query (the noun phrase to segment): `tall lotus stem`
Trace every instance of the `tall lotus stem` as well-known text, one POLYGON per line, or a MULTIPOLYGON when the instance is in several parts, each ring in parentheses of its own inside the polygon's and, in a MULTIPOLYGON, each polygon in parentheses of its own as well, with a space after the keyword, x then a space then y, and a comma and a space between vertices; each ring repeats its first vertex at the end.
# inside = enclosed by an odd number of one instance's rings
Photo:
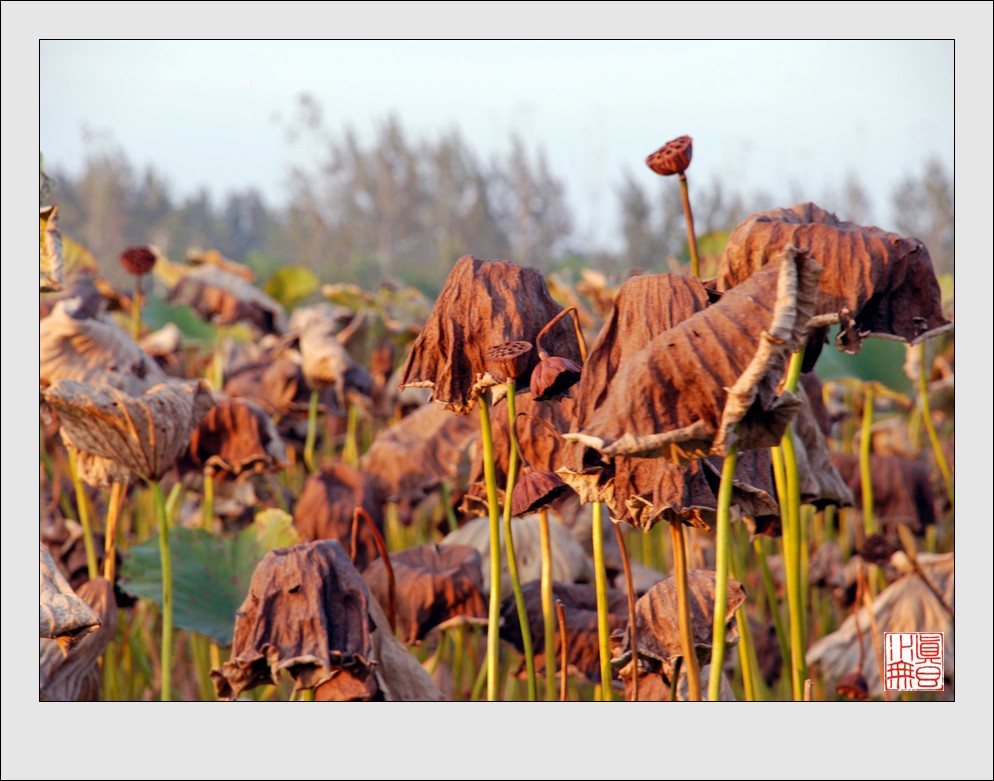
POLYGON ((157 259, 156 255, 149 247, 138 246, 126 248, 119 258, 119 262, 124 269, 135 277, 134 294, 132 300, 132 335, 136 342, 140 340, 142 327, 141 318, 141 281, 143 276, 151 271, 157 259))
POLYGON ((873 508, 873 491, 870 466, 870 458, 875 387, 872 383, 867 383, 864 393, 864 404, 860 445, 860 463, 862 498, 862 506, 864 518, 864 528, 866 536, 873 534, 876 527, 873 508))
MULTIPOLYGON (((520 626, 527 673, 527 689, 529 702, 537 699, 537 683, 531 635, 527 612, 520 581, 513 539, 512 522, 512 497, 514 485, 517 477, 519 459, 516 438, 512 435, 510 439, 507 480, 503 510, 503 523, 509 570, 520 626)), ((506 399, 510 431, 514 431, 516 414, 515 399, 516 380, 509 378, 506 383, 506 399)))
POLYGON ((602 517, 602 506, 600 502, 593 502, 592 543, 594 562, 599 656, 602 700, 612 701, 612 670, 610 662, 611 658, 609 640, 607 582, 604 552, 602 517))
POLYGON ((540 585, 544 633, 545 675, 545 689, 546 701, 554 700, 556 692, 555 678, 556 669, 555 616, 553 598, 552 558, 550 532, 548 514, 544 507, 538 510, 542 566, 540 585))
POLYGON ((790 425, 788 426, 781 445, 785 467, 787 488, 787 512, 782 512, 784 556, 790 624, 792 683, 794 701, 802 700, 804 682, 807 677, 805 650, 803 603, 801 591, 801 529, 799 480, 793 436, 790 425))
POLYGON ((919 345, 919 387, 922 418, 935 454, 938 466, 942 475, 949 500, 951 510, 954 506, 954 485, 950 469, 940 446, 939 439, 932 421, 928 393, 926 370, 926 354, 925 343, 923 340, 919 345))
POLYGON ((484 476, 487 494, 490 534, 490 598, 489 607, 486 664, 487 696, 488 701, 498 700, 500 596, 501 570, 500 547, 500 519, 494 461, 494 450, 488 398, 485 391, 481 391, 477 398, 481 425, 481 436, 483 443, 483 458, 484 476))
POLYGON ((568 701, 568 640, 563 605, 561 601, 556 599, 556 609, 560 634, 560 645, 561 651, 560 672, 561 676, 560 691, 560 701, 568 701))
POLYGON ((691 209, 687 177, 685 173, 680 173, 679 178, 680 182, 682 203, 686 221, 688 240, 688 248, 690 253, 693 277, 700 278, 700 267, 693 215, 691 209))
POLYGON ((153 480, 148 482, 152 490, 159 521, 159 537, 163 595, 161 653, 161 686, 161 701, 171 701, 173 637, 173 587, 168 518, 164 498, 158 481, 153 480))
POLYGON ((614 523, 614 530, 621 554, 626 583, 630 633, 630 641, 632 652, 634 673, 633 678, 633 701, 638 701, 639 657, 636 633, 636 623, 634 589, 632 574, 628 555, 623 534, 619 525, 614 523))
POLYGON ((89 512, 88 502, 83 484, 79 476, 76 452, 75 448, 67 447, 70 471, 76 493, 79 520, 83 530, 84 544, 86 555, 88 578, 93 581, 98 577, 100 571, 98 565, 89 512))
MULTIPOLYGON (((692 630, 689 596, 688 564, 687 560, 685 532, 681 521, 670 521, 670 529, 677 589, 678 613, 682 651, 687 674, 689 699, 693 701, 700 701, 702 697, 700 676, 692 630)), ((678 682, 675 678, 673 683, 674 689, 678 682)))
POLYGON ((203 478, 203 496, 201 510, 201 528, 208 532, 212 532, 214 523, 214 492, 213 469, 211 466, 204 469, 203 478))
POLYGON ((124 483, 116 479, 112 484, 105 525, 105 546, 103 576, 107 581, 113 585, 115 580, 116 548, 116 532, 122 504, 124 483))
POLYGON ((142 295, 141 286, 142 275, 136 274, 135 277, 134 292, 132 300, 132 334, 133 338, 137 343, 140 339, 142 330, 141 309, 141 299, 142 295))
POLYGON ((314 455, 317 430, 317 421, 320 393, 316 390, 312 390, 309 405, 308 423, 303 454, 303 458, 308 471, 313 473, 316 469, 314 455))
POLYGON ((354 565, 356 560, 358 547, 358 526, 360 517, 364 520, 374 539, 375 544, 384 564, 388 583, 388 596, 387 617, 392 632, 396 632, 396 618, 395 577, 385 540, 369 514, 361 507, 355 507, 353 515, 353 521, 351 529, 351 559, 354 565))
POLYGON ((718 497, 716 527, 716 578, 714 606, 712 648, 708 694, 709 701, 718 701, 720 697, 720 687, 724 657, 726 628, 731 526, 730 521, 731 499, 735 468, 738 456, 738 448, 733 443, 724 459, 718 497))

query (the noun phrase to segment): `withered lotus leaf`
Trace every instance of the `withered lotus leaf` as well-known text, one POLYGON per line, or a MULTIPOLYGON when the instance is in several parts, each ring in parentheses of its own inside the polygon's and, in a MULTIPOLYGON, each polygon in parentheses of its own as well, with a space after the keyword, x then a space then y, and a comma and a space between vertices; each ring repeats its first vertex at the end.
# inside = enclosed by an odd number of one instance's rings
POLYGON ((468 467, 468 456, 474 445, 480 426, 478 416, 455 416, 440 405, 428 404, 418 408, 393 425, 380 431, 361 460, 361 468, 372 480, 378 493, 388 501, 419 500, 445 480, 454 485, 463 484, 468 467))
MULTIPOLYGON (((944 677, 948 679, 954 674, 955 640, 953 620, 940 601, 925 582, 912 568, 903 552, 894 556, 904 574, 877 595, 871 603, 877 629, 881 634, 889 632, 944 632, 944 677)), ((817 640, 808 649, 806 659, 811 671, 820 675, 828 687, 835 686, 854 671, 862 675, 870 696, 882 697, 883 689, 873 645, 869 616, 865 605, 845 619, 836 631, 817 640), (860 641, 864 647, 860 653, 860 641)), ((940 554, 918 553, 917 558, 921 567, 942 595, 946 605, 952 605, 955 585, 954 553, 940 554)))
POLYGON ((203 471, 210 468, 216 480, 234 479, 249 473, 263 471, 275 471, 286 465, 286 452, 284 443, 271 419, 260 407, 249 401, 241 399, 223 399, 208 411, 191 436, 188 449, 180 461, 180 467, 203 471))
MULTIPOLYGON (((549 527, 552 552, 552 576, 554 580, 570 583, 593 581, 593 565, 583 548, 562 524, 550 522, 549 527)), ((541 575, 541 549, 538 518, 534 516, 512 519, 512 531, 520 581, 538 580, 541 575)), ((441 541, 442 545, 470 545, 479 552, 483 560, 488 560, 490 547, 489 536, 489 521, 486 517, 473 519, 449 534, 441 541)), ((507 563, 503 527, 501 533, 501 559, 503 563, 501 575, 501 593, 511 594, 511 583, 507 563)), ((484 591, 489 595, 490 583, 490 567, 485 567, 482 574, 484 591)))
POLYGON ((571 489, 555 472, 529 470, 525 469, 515 483, 512 494, 511 507, 511 514, 516 517, 520 517, 535 512, 551 504, 571 489))
POLYGON ((56 303, 51 313, 40 321, 39 341, 40 377, 43 384, 52 384, 60 380, 67 379, 89 384, 107 384, 132 395, 140 395, 151 386, 164 382, 167 378, 158 365, 126 332, 110 320, 77 316, 80 299, 66 299, 56 303))
POLYGON ((800 403, 793 394, 776 392, 791 353, 807 336, 806 324, 814 310, 821 267, 806 255, 787 246, 777 261, 723 295, 720 300, 659 334, 619 367, 601 392, 606 395, 579 430, 565 436, 610 456, 664 457, 675 463, 712 454, 723 455, 733 442, 742 450, 768 447, 778 443, 800 403))
POLYGON ((116 633, 118 618, 113 584, 101 577, 86 582, 79 588, 78 597, 89 605, 99 618, 99 627, 84 636, 65 654, 59 642, 44 638, 40 639, 39 684, 41 701, 99 701, 102 681, 99 659, 116 633))
POLYGON ((261 406, 266 413, 272 416, 306 415, 310 396, 310 391, 307 386, 299 363, 284 355, 277 355, 238 365, 225 377, 224 393, 232 397, 250 399, 261 406))
POLYGON ((344 386, 347 375, 355 370, 356 364, 346 347, 348 340, 361 325, 364 318, 361 314, 356 316, 350 325, 340 330, 338 321, 331 309, 327 308, 310 308, 301 315, 294 313, 299 333, 299 345, 302 369, 306 381, 311 389, 321 391, 329 387, 336 387, 341 397, 344 393, 344 386))
MULTIPOLYGON (((431 702, 444 700, 444 696, 432 677, 391 630, 389 622, 376 598, 371 597, 369 601, 369 613, 375 627, 372 634, 373 656, 375 662, 374 673, 378 689, 377 697, 389 702, 431 702)), ((315 692, 315 700, 322 699, 327 683, 315 692)))
POLYGON ((731 234, 720 261, 716 282, 717 291, 725 291, 740 285, 752 274, 775 259, 780 249, 788 243, 803 250, 824 267, 815 315, 840 315, 843 327, 837 340, 840 351, 859 352, 861 338, 872 336, 896 338, 912 344, 952 325, 943 316, 940 291, 928 249, 917 239, 845 221, 811 202, 754 214, 738 225, 731 234))
MULTIPOLYGON (((562 309, 551 297, 540 270, 503 260, 483 260, 465 255, 454 266, 424 327, 412 346, 402 370, 400 387, 429 387, 433 389, 432 399, 461 414, 467 413, 475 403, 479 391, 504 381, 494 376, 486 358, 487 352, 498 345, 519 340, 534 343, 537 333, 562 309)), ((568 323, 560 323, 542 339, 549 352, 580 362, 579 348, 573 328, 568 323)), ((529 383, 531 371, 538 359, 532 349, 526 366, 517 380, 523 386, 529 383)))
POLYGON ((205 264, 186 272, 169 293, 169 303, 176 305, 187 305, 207 321, 220 325, 230 325, 240 321, 250 324, 263 333, 283 333, 286 328, 286 316, 281 304, 238 275, 212 264, 205 264))
POLYGON ((64 654, 82 636, 94 630, 102 623, 89 604, 74 592, 59 570, 52 557, 44 545, 40 545, 40 599, 39 603, 40 615, 40 637, 57 639, 64 654))
MULTIPOLYGON (((361 507, 366 511, 380 532, 384 532, 384 522, 381 502, 377 496, 372 481, 361 471, 342 462, 322 468, 308 477, 305 482, 298 501, 294 509, 294 525, 302 539, 309 541, 322 540, 336 540, 350 551, 351 537, 355 507, 361 507)), ((376 555, 376 546, 373 534, 366 524, 360 524, 357 538, 358 548, 355 555, 355 566, 361 571, 376 555)))
MULTIPOLYGON (((871 454, 869 460, 873 499, 874 514, 878 521, 885 523, 900 523, 907 524, 917 531, 924 531, 925 526, 935 523, 935 498, 929 470, 920 463, 897 456, 887 456, 871 454)), ((862 508, 862 480, 859 456, 840 452, 830 452, 829 459, 853 494, 853 505, 862 508)))
POLYGON ((219 698, 237 698, 242 691, 263 684, 276 683, 285 669, 301 689, 314 689, 330 681, 340 696, 333 697, 326 688, 322 699, 368 699, 376 693, 376 683, 372 671, 372 623, 369 613, 370 592, 343 547, 334 539, 320 541, 270 551, 255 569, 247 596, 237 613, 231 656, 220 668, 210 670, 219 698))
POLYGON ((568 390, 580 380, 582 373, 582 367, 573 361, 557 356, 541 356, 538 364, 533 370, 530 385, 531 392, 536 401, 547 402, 553 402, 561 399, 568 390))
MULTIPOLYGON (((566 583, 553 580, 553 601, 562 601, 567 635, 567 672, 571 675, 579 675, 592 683, 600 683, 600 675, 596 595, 594 585, 566 583)), ((561 640, 557 624, 556 629, 557 658, 550 661, 545 658, 544 647, 545 640, 540 581, 532 580, 521 585, 535 656, 536 671, 542 671, 549 662, 558 670, 561 661, 558 652, 561 640)), ((520 624, 513 594, 503 598, 501 609, 502 620, 501 637, 523 653, 520 624)), ((627 594, 618 589, 608 589, 608 625, 610 630, 625 628, 627 624, 627 594)))
MULTIPOLYGON (((677 594, 675 576, 670 576, 651 587, 636 603, 636 632, 639 652, 637 661, 632 653, 629 633, 625 633, 616 647, 619 656, 611 663, 619 668, 622 680, 628 683, 637 668, 641 684, 644 677, 662 676, 667 681, 673 681, 675 659, 683 656, 680 634, 677 594)), ((715 573, 709 570, 692 569, 688 573, 688 580, 692 636, 699 664, 703 666, 710 663, 713 632, 715 573)), ((746 591, 740 582, 730 578, 728 582, 726 643, 733 646, 739 640, 734 615, 746 599, 746 591)))
MULTIPOLYGON (((481 559, 478 551, 469 545, 444 545, 424 544, 398 551, 390 555, 396 586, 396 629, 403 643, 411 645, 424 639, 430 630, 458 617, 486 619, 487 605, 484 596, 481 559)), ((388 603, 388 582, 386 570, 382 559, 377 558, 366 567, 362 574, 373 596, 382 604, 388 603)))
POLYGON ((215 402, 208 385, 202 380, 158 384, 137 398, 110 386, 91 386, 71 380, 61 380, 43 391, 44 399, 59 415, 63 437, 68 445, 117 461, 146 481, 158 481, 174 464, 188 444, 193 431, 215 402))
POLYGON ((90 486, 109 487, 115 482, 126 485, 134 480, 134 474, 126 465, 111 458, 96 455, 89 452, 78 450, 71 445, 66 446, 75 450, 77 471, 80 480, 90 486))

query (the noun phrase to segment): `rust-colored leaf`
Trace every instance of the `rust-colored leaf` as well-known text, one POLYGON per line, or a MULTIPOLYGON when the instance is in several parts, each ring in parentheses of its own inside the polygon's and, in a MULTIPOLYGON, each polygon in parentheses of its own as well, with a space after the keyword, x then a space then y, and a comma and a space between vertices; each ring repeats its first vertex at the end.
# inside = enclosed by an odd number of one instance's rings
POLYGON ((62 575, 47 549, 40 544, 40 603, 40 637, 57 639, 64 654, 83 636, 95 630, 100 624, 100 620, 88 603, 76 594, 62 575))
POLYGON ((417 501, 433 490, 444 480, 455 486, 464 482, 468 468, 467 460, 480 426, 478 417, 454 415, 440 405, 429 404, 417 408, 398 422, 378 433, 369 449, 361 458, 361 468, 372 480, 378 493, 387 501, 417 501))
POLYGON ((801 501, 822 508, 831 505, 842 507, 852 506, 854 500, 852 491, 831 461, 830 454, 823 427, 827 424, 827 412, 821 398, 820 383, 813 375, 803 375, 797 394, 802 403, 791 425, 800 484, 801 501), (808 376, 815 379, 803 379, 808 376))
POLYGON ((188 270, 170 292, 168 301, 175 305, 188 305, 207 321, 220 325, 229 325, 239 322, 249 323, 262 333, 283 333, 286 329, 286 316, 282 306, 242 277, 213 264, 206 264, 188 270))
MULTIPOLYGON (((342 463, 338 463, 321 469, 308 477, 305 482, 298 501, 294 509, 294 525, 302 539, 310 541, 319 540, 337 540, 348 550, 351 544, 351 534, 355 508, 362 507, 368 514, 380 532, 384 531, 382 504, 376 496, 374 487, 368 476, 361 471, 342 463)), ((355 557, 355 565, 361 572, 376 555, 376 546, 373 534, 366 524, 361 524, 358 533, 358 550, 355 557)))
MULTIPOLYGON (((926 526, 935 523, 935 498, 929 470, 920 463, 897 456, 886 456, 870 454, 870 469, 873 497, 874 516, 880 523, 905 523, 921 533, 926 526)), ((862 481, 859 457, 841 452, 830 452, 830 460, 852 492, 854 507, 862 508, 862 481)))
POLYGON ((723 295, 720 300, 661 333, 619 366, 600 391, 581 382, 581 395, 588 388, 603 399, 568 437, 609 456, 660 456, 677 463, 711 454, 723 455, 733 442, 742 450, 770 447, 780 440, 799 403, 793 394, 777 393, 790 353, 806 338, 806 324, 813 310, 821 267, 805 255, 787 247, 776 262, 723 295))
POLYGON ((871 335, 895 338, 912 343, 952 326, 943 315, 940 290, 928 251, 918 239, 844 221, 813 203, 803 203, 790 207, 753 214, 733 230, 720 262, 716 282, 719 292, 735 288, 768 263, 774 262, 784 246, 790 244, 806 252, 824 267, 815 314, 835 317, 843 326, 837 339, 839 350, 857 353, 862 339, 871 335))
POLYGON ((44 399, 59 414, 62 435, 67 444, 102 457, 116 460, 146 481, 159 480, 174 464, 181 452, 187 447, 193 430, 214 404, 214 399, 204 380, 166 383, 154 386, 137 398, 110 386, 91 386, 71 380, 62 380, 43 391, 44 399))
POLYGON ((72 298, 60 301, 54 307, 52 313, 40 321, 39 341, 40 377, 43 384, 52 384, 65 379, 93 385, 104 384, 117 388, 133 396, 141 395, 149 388, 167 380, 166 376, 153 359, 138 346, 125 331, 111 321, 87 316, 81 299, 72 298))
POLYGON ((320 699, 370 699, 377 691, 372 669, 372 622, 369 615, 369 590, 342 547, 336 540, 323 540, 269 552, 253 573, 249 593, 238 612, 230 660, 210 672, 220 698, 237 698, 242 691, 263 684, 276 683, 285 669, 301 689, 315 689, 329 683, 320 699))
POLYGON ((116 633, 118 618, 113 585, 103 577, 85 582, 79 589, 78 597, 90 606, 99 619, 99 626, 79 639, 66 654, 59 641, 42 638, 40 644, 39 680, 40 699, 44 701, 95 701, 100 699, 102 681, 99 659, 116 633))
POLYGON ((250 401, 238 399, 223 399, 210 409, 190 437, 189 448, 180 460, 180 470, 191 469, 201 472, 209 468, 216 480, 236 479, 245 474, 263 471, 277 471, 286 465, 285 446, 270 417, 259 407, 250 401))
MULTIPOLYGON (((444 545, 424 544, 392 553, 390 557, 396 581, 397 611, 397 632, 404 643, 411 645, 424 639, 430 630, 458 618, 486 619, 487 605, 484 596, 480 553, 469 545, 444 545)), ((388 603, 388 583, 386 570, 382 559, 375 559, 362 572, 372 595, 382 604, 388 603)))
POLYGON ((40 292, 57 292, 63 290, 63 264, 62 237, 57 225, 58 207, 54 205, 40 206, 40 292))
MULTIPOLYGON (((550 296, 544 279, 537 269, 502 260, 482 260, 465 255, 454 266, 423 329, 414 343, 402 370, 401 387, 429 387, 433 389, 432 399, 459 413, 466 413, 474 406, 479 391, 503 381, 493 374, 486 358, 488 351, 507 342, 524 341, 533 343, 538 333, 562 308, 550 296)), ((572 326, 560 322, 542 341, 549 352, 580 362, 579 347, 572 326)), ((528 355, 528 362, 517 379, 522 388, 529 383, 532 369, 539 359, 533 349, 528 355)))

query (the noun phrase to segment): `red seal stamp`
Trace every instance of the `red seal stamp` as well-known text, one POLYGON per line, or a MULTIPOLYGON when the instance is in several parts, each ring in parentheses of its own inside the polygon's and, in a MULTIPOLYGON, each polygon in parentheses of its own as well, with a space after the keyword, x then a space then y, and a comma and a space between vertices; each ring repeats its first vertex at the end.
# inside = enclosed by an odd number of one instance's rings
POLYGON ((933 691, 938 692, 944 690, 944 632, 911 632, 909 633, 884 633, 885 655, 885 689, 889 691, 933 691))

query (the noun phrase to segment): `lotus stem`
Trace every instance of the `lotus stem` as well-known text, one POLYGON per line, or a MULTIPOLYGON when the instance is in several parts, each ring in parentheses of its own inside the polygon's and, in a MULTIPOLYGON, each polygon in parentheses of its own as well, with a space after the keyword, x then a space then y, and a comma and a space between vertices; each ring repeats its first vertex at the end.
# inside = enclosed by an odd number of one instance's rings
POLYGON ((583 335, 576 307, 570 306, 561 311, 540 330, 536 337, 535 343, 536 351, 540 353, 545 352, 541 345, 541 338, 557 323, 568 313, 572 315, 573 323, 582 362, 585 363, 587 356, 587 349, 585 339, 583 335))
POLYGON ((630 638, 634 668, 633 683, 633 701, 638 701, 638 682, 639 658, 636 633, 636 621, 634 587, 630 564, 624 537, 619 524, 614 524, 614 530, 621 554, 626 583, 629 618, 630 638))
POLYGON ((214 491, 213 468, 209 467, 204 469, 203 478, 203 497, 201 511, 201 527, 208 532, 212 532, 214 525, 214 491))
POLYGON ((373 520, 364 508, 355 506, 351 534, 352 562, 356 561, 358 538, 358 522, 360 517, 364 520, 372 535, 377 549, 384 563, 388 582, 388 607, 387 614, 390 627, 392 632, 396 632, 396 616, 395 577, 386 542, 373 520))
MULTIPOLYGON (((683 660, 689 657, 681 656, 677 656, 674 665, 673 679, 670 686, 669 701, 673 702, 677 701, 677 697, 680 674, 683 660)), ((688 688, 691 680, 688 676, 688 688)), ((698 679, 698 691, 699 689, 699 677, 698 679)))
MULTIPOLYGON (((767 699, 762 692, 762 683, 752 634, 745 608, 736 611, 736 619, 740 637, 738 648, 738 653, 742 676, 744 694, 746 701, 755 701, 767 699)), ((746 570, 745 563, 745 555, 738 544, 733 549, 733 560, 730 571, 730 576, 742 582, 746 570)))
POLYGON ((116 549, 116 535, 123 497, 123 485, 121 481, 115 480, 112 485, 109 499, 105 524, 105 549, 103 567, 103 577, 113 585, 115 581, 116 549))
POLYGON ((873 534, 876 527, 873 506, 873 491, 870 464, 870 458, 875 390, 874 383, 867 383, 864 392, 864 404, 860 444, 860 464, 862 499, 862 506, 864 518, 864 528, 866 536, 873 534))
POLYGON ((559 627, 560 637, 560 673, 561 677, 560 688, 560 701, 564 702, 568 700, 568 638, 563 607, 563 603, 557 599, 556 602, 556 610, 559 627))
POLYGON ((163 495, 158 481, 153 479, 150 483, 159 519, 159 536, 163 594, 160 676, 161 701, 170 701, 172 697, 173 616, 173 589, 168 517, 163 495))
POLYGON ((679 174, 682 203, 686 221, 688 241, 688 247, 691 259, 692 272, 694 277, 700 278, 700 266, 697 243, 694 225, 694 220, 690 203, 688 181, 685 171, 679 174))
MULTIPOLYGON (((518 450, 516 439, 512 434, 510 438, 506 488, 503 509, 503 522, 509 570, 520 627, 527 674, 527 693, 528 701, 535 701, 537 697, 537 679, 535 671, 534 653, 527 611, 522 591, 513 539, 512 522, 512 495, 517 476, 519 463, 518 450)), ((508 379, 506 383, 506 400, 510 430, 513 432, 516 417, 515 400, 515 379, 508 379)))
POLYGON ((949 500, 951 511, 954 507, 954 483, 950 469, 940 446, 939 439, 932 420, 929 401, 926 371, 926 344, 923 340, 919 345, 919 387, 922 419, 927 431, 940 471, 942 475, 949 500))
POLYGON ((135 342, 139 342, 141 337, 142 328, 141 311, 141 299, 142 295, 141 286, 142 274, 134 274, 135 279, 134 294, 132 300, 132 335, 135 342))
POLYGON ((458 527, 458 520, 456 516, 454 508, 452 506, 451 491, 447 481, 443 479, 439 484, 441 500, 449 532, 455 531, 458 527))
POLYGON ((499 641, 501 574, 500 539, 500 522, 494 460, 494 451, 491 421, 489 411, 489 399, 485 391, 481 391, 477 398, 481 425, 481 437, 483 441, 483 463, 486 488, 490 531, 490 589, 486 665, 487 697, 488 701, 497 701, 499 693, 499 641))
POLYGON ((544 507, 538 510, 542 566, 540 586, 544 633, 545 675, 545 701, 554 701, 556 694, 555 608, 553 600, 552 554, 548 512, 544 507))
POLYGON ((317 421, 320 393, 316 390, 312 390, 309 404, 308 423, 303 454, 303 458, 308 471, 312 473, 316 471, 314 456, 317 428, 317 421))
POLYGON ((360 410, 357 404, 352 403, 348 405, 346 438, 342 453, 342 459, 345 463, 354 468, 358 468, 360 459, 358 444, 358 436, 359 416, 360 410))
POLYGON ((674 568, 677 590, 678 614, 682 651, 688 675, 688 696, 691 701, 700 701, 702 697, 699 669, 692 629, 689 593, 688 562, 686 552, 686 537, 682 522, 678 520, 669 523, 672 544, 674 568))
POLYGON ((601 686, 601 698, 605 701, 612 701, 612 670, 610 662, 611 657, 609 641, 607 577, 605 564, 602 519, 602 506, 599 501, 593 503, 592 532, 592 543, 594 562, 598 636, 601 686))
POLYGON ((79 520, 83 530, 83 536, 86 555, 88 578, 93 581, 99 576, 100 570, 98 565, 89 512, 88 502, 83 484, 79 476, 76 449, 72 447, 67 447, 70 471, 76 494, 79 520))
POLYGON ((804 621, 801 590, 801 549, 799 480, 792 429, 788 426, 781 443, 786 483, 787 512, 782 511, 784 557, 790 625, 792 684, 794 700, 799 702, 803 696, 803 685, 807 675, 805 655, 804 621))
POLYGON ((760 565, 761 575, 763 585, 781 654, 781 658, 785 661, 790 659, 790 645, 788 636, 783 624, 778 603, 776 597, 776 590, 766 557, 766 553, 763 547, 761 539, 757 538, 753 542, 753 547, 760 565))
POLYGON ((716 578, 714 606, 712 646, 708 692, 709 701, 716 701, 720 700, 720 687, 724 657, 727 614, 728 582, 731 528, 730 519, 731 500, 735 469, 738 456, 738 448, 733 443, 724 459, 718 497, 716 525, 716 578))

